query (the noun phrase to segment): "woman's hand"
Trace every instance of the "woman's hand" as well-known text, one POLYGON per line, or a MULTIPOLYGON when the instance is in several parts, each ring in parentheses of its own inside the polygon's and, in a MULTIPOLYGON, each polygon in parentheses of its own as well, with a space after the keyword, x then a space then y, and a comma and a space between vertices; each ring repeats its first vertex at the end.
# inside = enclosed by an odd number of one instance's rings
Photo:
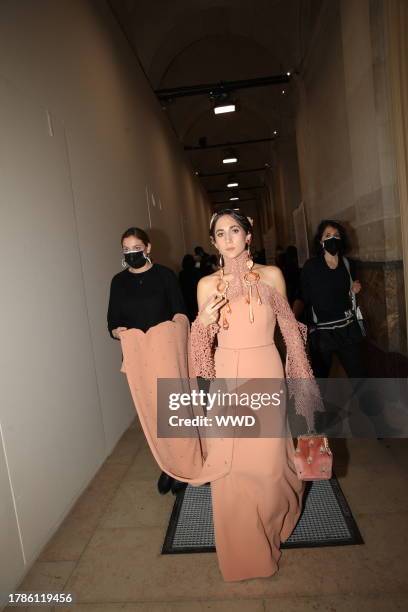
POLYGON ((120 332, 125 331, 128 329, 125 327, 118 327, 112 330, 112 334, 116 339, 120 340, 120 332))
POLYGON ((356 294, 359 293, 362 288, 360 281, 356 280, 357 281, 354 281, 351 287, 351 291, 356 294))
POLYGON ((217 323, 219 319, 220 315, 220 309, 227 303, 227 299, 221 295, 215 294, 210 296, 208 300, 204 304, 199 314, 199 319, 204 326, 207 326, 213 323, 217 323))

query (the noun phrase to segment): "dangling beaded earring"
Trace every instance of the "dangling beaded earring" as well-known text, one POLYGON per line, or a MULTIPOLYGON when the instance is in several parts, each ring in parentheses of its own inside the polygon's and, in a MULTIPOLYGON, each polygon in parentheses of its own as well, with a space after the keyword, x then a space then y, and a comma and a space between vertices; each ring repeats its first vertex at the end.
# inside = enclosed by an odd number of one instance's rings
POLYGON ((248 287, 248 294, 245 301, 249 304, 249 314, 250 322, 253 323, 254 322, 254 318, 252 300, 252 287, 254 284, 257 291, 258 299, 257 298, 258 305, 261 305, 262 303, 258 287, 258 283, 260 276, 258 273, 252 270, 254 264, 253 260, 251 256, 250 248, 250 244, 248 242, 247 251, 247 258, 246 265, 249 271, 244 275, 244 281, 248 287))
POLYGON ((246 266, 250 272, 254 264, 251 254, 250 248, 250 244, 248 241, 247 246, 247 257, 246 266))
MULTIPOLYGON (((220 279, 217 284, 216 288, 223 298, 227 299, 227 296, 226 296, 229 284, 224 278, 224 259, 221 253, 219 258, 220 270, 220 279)), ((222 327, 225 331, 229 328, 229 324, 225 314, 226 311, 228 315, 232 313, 231 308, 228 300, 225 305, 221 308, 220 315, 222 312, 222 327)))

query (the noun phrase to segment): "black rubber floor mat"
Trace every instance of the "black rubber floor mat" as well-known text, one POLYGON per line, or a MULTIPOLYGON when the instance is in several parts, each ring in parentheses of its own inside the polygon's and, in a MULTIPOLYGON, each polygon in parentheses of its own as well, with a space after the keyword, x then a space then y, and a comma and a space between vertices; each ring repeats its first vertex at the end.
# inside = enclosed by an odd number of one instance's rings
MULTIPOLYGON (((295 529, 288 540, 281 544, 281 548, 299 548, 364 544, 363 540, 345 497, 335 476, 329 480, 315 481, 307 483, 302 514, 295 529)), ((212 515, 211 488, 209 484, 198 487, 189 486, 178 494, 175 501, 161 554, 169 554, 203 552, 215 552, 215 545, 212 515)))

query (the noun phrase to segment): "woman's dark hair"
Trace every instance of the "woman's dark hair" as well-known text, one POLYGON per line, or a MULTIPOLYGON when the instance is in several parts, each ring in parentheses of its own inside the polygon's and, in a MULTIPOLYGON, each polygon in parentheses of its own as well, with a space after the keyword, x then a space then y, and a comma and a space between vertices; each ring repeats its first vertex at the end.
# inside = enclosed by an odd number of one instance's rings
POLYGON ((121 237, 121 245, 123 244, 123 240, 128 237, 133 236, 141 240, 144 244, 146 247, 150 243, 150 239, 145 231, 139 228, 135 227, 131 227, 124 232, 121 237))
POLYGON ((238 209, 225 208, 215 213, 212 218, 210 225, 209 233, 212 238, 215 239, 215 229, 216 223, 221 216, 228 215, 233 217, 236 222, 242 227, 246 234, 251 234, 252 236, 253 231, 252 226, 247 216, 240 213, 238 209))
POLYGON ((342 242, 341 253, 346 253, 349 249, 349 240, 345 228, 339 222, 332 220, 324 219, 319 223, 313 242, 314 250, 316 254, 320 254, 323 250, 323 248, 320 242, 323 234, 326 228, 330 226, 338 230, 340 237, 342 242))

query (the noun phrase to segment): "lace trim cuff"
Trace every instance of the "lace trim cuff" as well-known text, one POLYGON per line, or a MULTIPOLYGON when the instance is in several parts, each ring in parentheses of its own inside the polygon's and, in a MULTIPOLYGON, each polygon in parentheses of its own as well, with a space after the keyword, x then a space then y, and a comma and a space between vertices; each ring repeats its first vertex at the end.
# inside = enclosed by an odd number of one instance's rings
POLYGON ((319 388, 313 374, 311 366, 306 353, 307 331, 307 326, 297 321, 293 314, 287 301, 275 290, 272 296, 272 300, 278 321, 286 346, 287 351, 285 369, 289 393, 289 397, 294 398, 295 409, 296 413, 303 416, 306 420, 309 431, 314 428, 315 413, 324 410, 319 388))
POLYGON ((215 371, 214 354, 214 339, 219 330, 219 326, 216 322, 207 326, 203 325, 198 317, 192 322, 190 339, 192 363, 195 376, 199 376, 208 379, 215 379, 216 375, 215 371))

